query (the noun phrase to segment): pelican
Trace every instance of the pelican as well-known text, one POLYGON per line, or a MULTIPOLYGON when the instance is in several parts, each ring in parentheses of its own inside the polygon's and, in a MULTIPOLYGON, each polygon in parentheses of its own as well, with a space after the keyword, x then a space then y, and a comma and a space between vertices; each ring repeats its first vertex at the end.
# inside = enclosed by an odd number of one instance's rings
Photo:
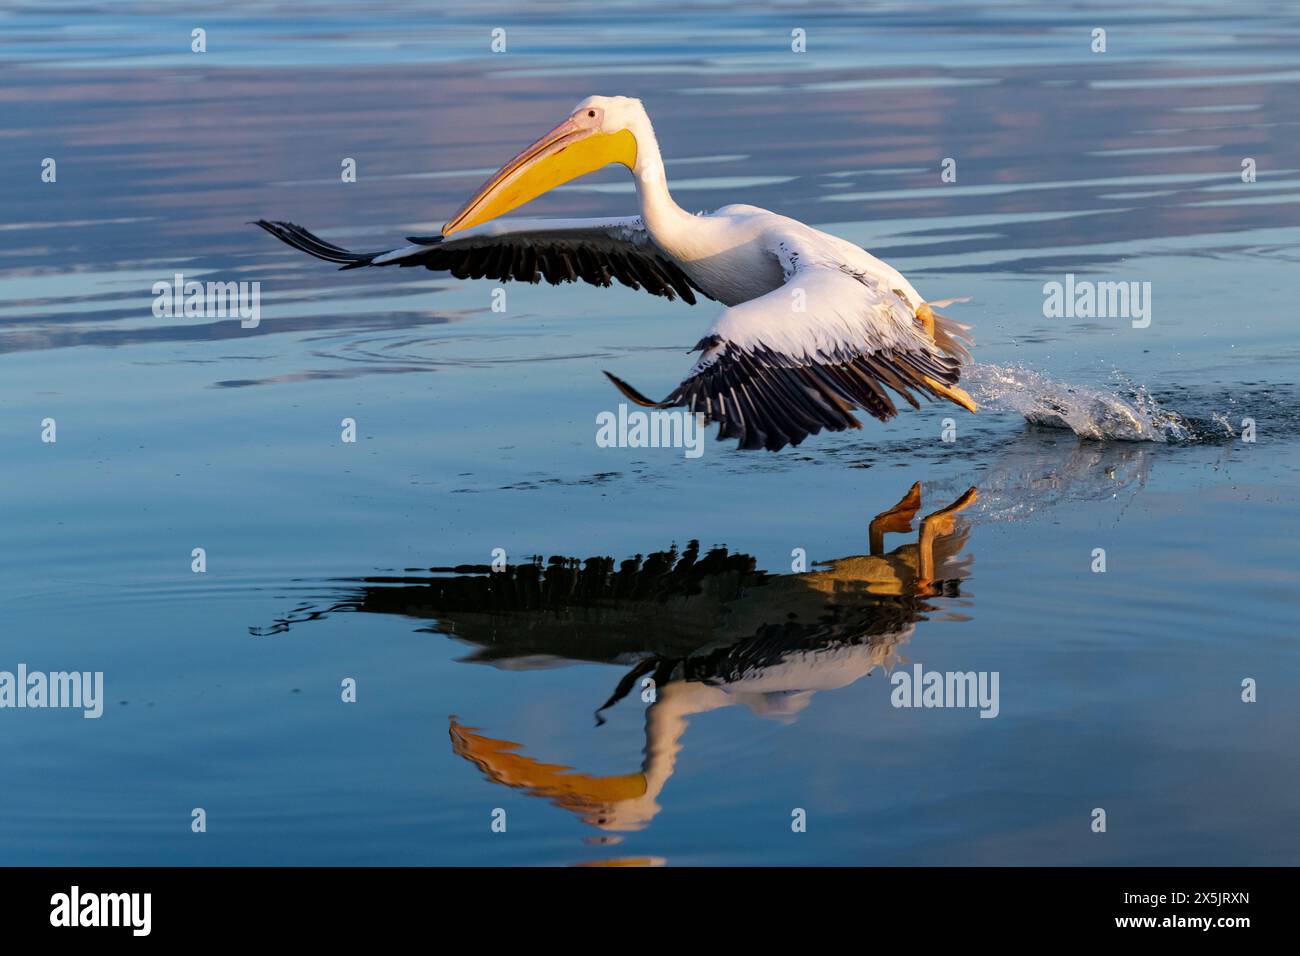
POLYGON ((890 390, 919 410, 917 396, 950 401, 974 413, 977 405, 958 384, 963 363, 968 360, 969 328, 934 311, 957 300, 926 302, 899 272, 852 243, 761 208, 731 204, 708 214, 691 214, 679 207, 669 192, 659 147, 648 115, 637 98, 592 96, 582 101, 565 120, 510 160, 434 236, 408 237, 408 245, 382 252, 356 253, 326 242, 294 223, 259 220, 255 223, 292 247, 344 268, 422 266, 461 278, 561 282, 579 280, 607 288, 614 282, 694 305, 699 294, 726 306, 692 351, 701 353, 686 378, 661 401, 654 401, 609 372, 604 372, 628 400, 652 408, 682 407, 718 424, 718 439, 737 438, 739 448, 778 450, 820 432, 862 427, 852 411, 859 409, 884 422, 898 413, 890 390), (640 215, 605 219, 498 219, 561 184, 613 164, 624 165, 634 176, 640 215))

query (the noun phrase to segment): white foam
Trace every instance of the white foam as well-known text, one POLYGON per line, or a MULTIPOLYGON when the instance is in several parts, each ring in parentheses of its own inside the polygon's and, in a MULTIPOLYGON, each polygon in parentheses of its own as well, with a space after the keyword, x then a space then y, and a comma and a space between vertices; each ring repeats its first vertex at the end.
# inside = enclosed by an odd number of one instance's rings
MULTIPOLYGON (((1117 376, 1121 383, 1118 389, 1083 386, 1058 381, 1024 367, 977 364, 970 367, 963 376, 963 383, 984 410, 1017 412, 1031 424, 1043 427, 1069 429, 1081 438, 1100 441, 1177 442, 1194 441, 1204 437, 1188 418, 1175 411, 1162 407, 1146 389, 1117 376)), ((1231 436, 1231 428, 1223 418, 1214 424, 1231 436)))

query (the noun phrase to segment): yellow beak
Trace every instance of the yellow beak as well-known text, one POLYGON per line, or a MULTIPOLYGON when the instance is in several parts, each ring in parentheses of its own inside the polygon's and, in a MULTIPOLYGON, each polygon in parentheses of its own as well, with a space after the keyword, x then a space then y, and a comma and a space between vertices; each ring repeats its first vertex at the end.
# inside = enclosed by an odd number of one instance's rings
POLYGON ((599 777, 575 771, 566 766, 546 764, 519 753, 520 744, 485 736, 459 723, 453 715, 449 728, 453 751, 474 763, 492 780, 514 788, 522 788, 532 795, 548 798, 558 805, 576 813, 594 825, 601 814, 608 815, 617 804, 644 796, 649 788, 644 773, 599 777))
POLYGON ((492 176, 442 229, 443 236, 481 224, 513 210, 559 185, 613 163, 620 163, 631 169, 636 161, 636 139, 630 131, 624 130, 611 134, 583 125, 579 119, 571 117, 521 152, 492 176))

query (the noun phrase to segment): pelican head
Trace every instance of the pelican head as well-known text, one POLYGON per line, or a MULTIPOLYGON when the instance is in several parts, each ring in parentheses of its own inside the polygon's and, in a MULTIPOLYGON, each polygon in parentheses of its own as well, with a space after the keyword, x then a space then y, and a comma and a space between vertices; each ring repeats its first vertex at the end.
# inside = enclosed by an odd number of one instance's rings
POLYGON ((515 156, 488 180, 442 229, 444 236, 475 226, 509 212, 557 186, 614 163, 633 169, 637 159, 637 139, 634 131, 648 121, 640 100, 624 97, 591 96, 579 103, 567 119, 515 156))

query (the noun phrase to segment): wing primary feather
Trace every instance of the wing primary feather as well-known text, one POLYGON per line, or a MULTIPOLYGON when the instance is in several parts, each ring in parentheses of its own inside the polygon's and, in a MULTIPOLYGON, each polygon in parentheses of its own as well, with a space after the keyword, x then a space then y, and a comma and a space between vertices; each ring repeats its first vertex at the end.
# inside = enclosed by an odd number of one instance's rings
POLYGON ((623 395, 636 404, 646 407, 660 408, 669 407, 665 402, 657 402, 648 398, 629 384, 608 371, 603 370, 603 374, 616 386, 623 395))
POLYGON ((347 269, 375 266, 422 267, 464 279, 518 280, 535 284, 583 281, 606 288, 616 281, 630 288, 695 305, 703 291, 674 261, 656 248, 638 217, 622 220, 569 221, 521 220, 511 228, 467 236, 407 236, 412 248, 359 254, 323 240, 296 223, 256 219, 252 223, 299 251, 347 269))
POLYGON ((698 294, 708 295, 672 260, 655 247, 639 218, 629 220, 558 222, 522 220, 513 228, 468 236, 406 236, 412 248, 359 254, 328 242, 292 222, 261 220, 252 222, 294 249, 347 269, 375 266, 424 267, 433 271, 444 271, 459 279, 517 280, 537 284, 544 280, 553 285, 581 280, 604 288, 616 281, 634 290, 642 289, 664 298, 696 304, 698 294))
POLYGON ((344 264, 342 268, 356 268, 368 265, 384 252, 366 253, 354 253, 321 239, 302 227, 288 222, 256 220, 254 224, 293 248, 325 261, 344 264))

